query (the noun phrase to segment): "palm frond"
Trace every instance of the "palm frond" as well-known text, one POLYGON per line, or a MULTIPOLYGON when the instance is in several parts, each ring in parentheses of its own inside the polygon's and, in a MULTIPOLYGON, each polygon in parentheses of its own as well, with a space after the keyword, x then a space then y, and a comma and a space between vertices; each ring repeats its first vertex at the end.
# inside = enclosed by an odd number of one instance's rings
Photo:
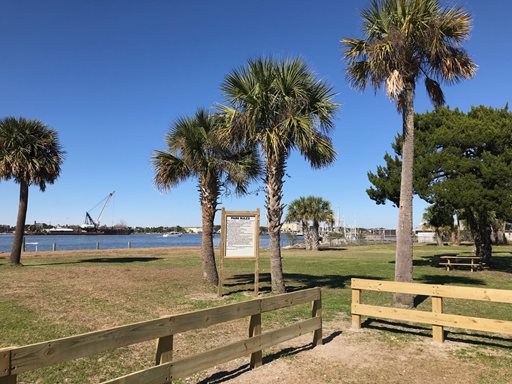
POLYGON ((425 86, 430 99, 436 107, 440 107, 444 105, 445 103, 445 98, 442 90, 439 83, 436 81, 427 77, 425 79, 425 86))
POLYGON ((65 152, 60 145, 57 132, 40 121, 21 118, 8 117, 0 121, 0 178, 7 180, 12 178, 19 183, 23 181, 30 185, 38 185, 43 192, 48 184, 52 184, 59 177, 63 160, 65 156, 65 152))
POLYGON ((234 111, 227 108, 219 113, 210 113, 205 109, 198 109, 193 116, 178 118, 166 136, 167 151, 155 151, 152 158, 155 171, 154 184, 159 190, 167 190, 178 185, 182 181, 190 177, 198 178, 201 196, 205 195, 218 197, 221 185, 225 182, 235 187, 236 192, 241 193, 246 192, 248 184, 253 180, 260 170, 256 154, 240 141, 234 141, 223 135, 237 117, 233 115, 234 111))
POLYGON ((393 100, 396 100, 402 92, 404 88, 404 83, 403 78, 399 71, 393 70, 389 75, 386 80, 386 92, 389 98, 393 100))
POLYGON ((441 102, 440 83, 452 83, 470 78, 474 75, 477 68, 468 55, 459 45, 469 37, 471 26, 471 16, 460 7, 441 7, 439 0, 374 0, 369 7, 362 12, 364 39, 346 38, 341 40, 345 48, 344 56, 347 61, 347 78, 353 87, 363 89, 371 83, 376 91, 380 86, 385 85, 388 96, 397 101, 398 110, 401 110, 401 100, 400 95, 406 82, 414 85, 423 74, 428 78, 426 85, 434 103, 441 102))
POLYGON ((152 156, 152 162, 155 170, 154 181, 154 186, 161 191, 165 191, 176 186, 181 182, 193 175, 193 171, 188 167, 183 160, 168 152, 155 150, 152 156))
POLYGON ((321 168, 333 163, 335 160, 337 154, 332 143, 332 140, 327 136, 317 132, 313 136, 310 140, 306 141, 308 145, 298 146, 298 149, 305 158, 310 163, 313 168, 321 168))

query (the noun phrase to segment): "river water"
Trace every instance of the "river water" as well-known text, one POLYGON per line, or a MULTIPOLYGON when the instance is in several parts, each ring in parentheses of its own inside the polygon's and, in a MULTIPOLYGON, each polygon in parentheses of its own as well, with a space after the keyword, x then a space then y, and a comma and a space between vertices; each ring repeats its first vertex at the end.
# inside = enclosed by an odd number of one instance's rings
MULTIPOLYGON (((41 251, 51 251, 54 243, 56 246, 57 250, 95 250, 98 242, 100 249, 106 249, 127 248, 129 242, 132 248, 147 248, 170 247, 188 246, 199 247, 201 244, 201 234, 185 234, 179 237, 163 237, 162 234, 133 234, 129 235, 52 235, 30 236, 25 236, 26 252, 41 251)), ((10 252, 12 246, 13 234, 0 234, 0 252, 10 252)), ((260 235, 260 248, 268 248, 268 235, 260 235)), ((281 235, 281 242, 282 246, 287 246, 289 242, 285 235, 281 235)), ((214 235, 214 246, 218 246, 220 241, 220 235, 214 235)))

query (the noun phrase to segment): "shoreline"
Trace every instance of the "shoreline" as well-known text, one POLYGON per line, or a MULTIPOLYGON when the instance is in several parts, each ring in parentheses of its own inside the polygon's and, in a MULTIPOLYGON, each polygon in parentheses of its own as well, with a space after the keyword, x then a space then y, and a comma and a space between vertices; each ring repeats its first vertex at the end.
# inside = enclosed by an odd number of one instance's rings
MULTIPOLYGON (((200 251, 200 246, 175 246, 171 247, 164 247, 142 248, 121 248, 99 249, 90 249, 68 250, 44 251, 36 251, 22 252, 22 260, 25 258, 33 258, 42 256, 46 257, 53 256, 64 256, 67 254, 71 255, 84 254, 94 254, 103 253, 107 254, 130 253, 138 253, 147 251, 152 253, 160 251, 171 253, 182 251, 200 251)), ((10 254, 10 250, 6 252, 0 252, 0 259, 4 259, 7 260, 10 254)))

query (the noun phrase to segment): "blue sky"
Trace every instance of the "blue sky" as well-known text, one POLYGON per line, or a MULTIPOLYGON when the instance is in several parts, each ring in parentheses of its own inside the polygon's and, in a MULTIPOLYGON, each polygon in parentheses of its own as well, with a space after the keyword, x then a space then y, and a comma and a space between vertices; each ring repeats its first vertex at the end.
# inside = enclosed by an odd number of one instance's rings
MULTIPOLYGON (((31 187, 27 220, 57 224, 80 224, 89 209, 114 189, 117 195, 104 220, 105 225, 123 221, 132 226, 173 225, 200 226, 200 211, 195 183, 192 179, 168 193, 159 193, 152 184, 153 171, 150 161, 152 150, 164 148, 164 137, 170 125, 178 116, 191 114, 200 106, 210 107, 223 101, 219 87, 225 75, 251 58, 263 55, 302 57, 320 77, 331 84, 337 94, 336 101, 341 104, 333 137, 338 156, 336 163, 328 168, 314 171, 296 152, 290 158, 284 192, 284 203, 303 195, 318 195, 328 199, 349 225, 372 227, 395 227, 398 211, 390 205, 378 206, 364 193, 369 184, 366 174, 380 164, 396 133, 401 130, 401 118, 385 95, 368 90, 363 93, 350 89, 346 81, 339 40, 344 37, 360 37, 360 12, 370 1, 280 1, 276 0, 244 1, 170 1, 158 0, 29 1, 3 0, 0 4, 0 117, 17 116, 39 119, 57 130, 67 154, 60 179, 43 193, 31 187)), ((445 87, 447 105, 467 110, 472 105, 502 106, 509 101, 512 81, 509 19, 512 3, 495 0, 484 1, 457 1, 474 15, 474 26, 471 39, 465 46, 479 67, 476 78, 458 85, 445 87)), ((10 181, 0 183, 0 224, 15 224, 19 186, 10 181)), ((241 198, 224 196, 221 204, 228 209, 264 209, 264 197, 262 193, 241 198)), ((416 96, 416 111, 421 112, 433 109, 420 87, 416 96)), ((415 200, 415 225, 419 224, 425 204, 415 200)))

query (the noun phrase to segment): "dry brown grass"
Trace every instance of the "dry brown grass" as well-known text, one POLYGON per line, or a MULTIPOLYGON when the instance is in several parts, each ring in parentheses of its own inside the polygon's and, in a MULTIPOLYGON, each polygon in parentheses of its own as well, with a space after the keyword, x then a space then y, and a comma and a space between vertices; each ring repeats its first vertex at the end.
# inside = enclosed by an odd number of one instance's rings
MULTIPOLYGON (((199 250, 194 248, 170 248, 166 249, 133 249, 94 251, 73 251, 28 253, 23 256, 24 267, 10 267, 0 257, 0 280, 4 289, 0 290, 0 346, 26 344, 178 313, 250 299, 251 284, 226 288, 231 294, 217 300, 214 288, 204 285, 201 279, 199 250)), ((328 342, 324 346, 313 349, 306 348, 312 337, 303 337, 265 351, 265 364, 259 369, 247 371, 247 357, 218 366, 188 378, 184 382, 283 383, 421 383, 509 383, 512 379, 508 342, 501 348, 487 348, 451 341, 441 346, 432 343, 429 336, 418 336, 388 332, 371 329, 356 332, 350 331, 346 313, 341 313, 349 305, 348 274, 384 276, 392 271, 393 265, 389 263, 387 250, 359 248, 351 253, 340 251, 326 251, 314 254, 292 251, 285 253, 285 267, 295 279, 289 283, 295 286, 318 284, 324 287, 324 335, 328 342)), ((152 365, 155 342, 147 342, 20 376, 20 383, 94 383, 152 365)), ((200 330, 177 335, 175 339, 175 357, 183 357, 246 337, 248 318, 200 330)), ((263 317, 263 329, 267 330, 290 321, 303 313, 298 311, 263 317)), ((252 265, 229 265, 228 273, 251 273, 252 265)), ((508 273, 497 272, 489 275, 489 282, 507 281, 508 273)), ((487 273, 469 274, 461 273, 452 274, 458 278, 485 279, 487 273)), ((430 275, 437 272, 442 278, 446 272, 423 266, 416 269, 430 275)), ((268 259, 262 260, 262 272, 268 272, 268 259)))

